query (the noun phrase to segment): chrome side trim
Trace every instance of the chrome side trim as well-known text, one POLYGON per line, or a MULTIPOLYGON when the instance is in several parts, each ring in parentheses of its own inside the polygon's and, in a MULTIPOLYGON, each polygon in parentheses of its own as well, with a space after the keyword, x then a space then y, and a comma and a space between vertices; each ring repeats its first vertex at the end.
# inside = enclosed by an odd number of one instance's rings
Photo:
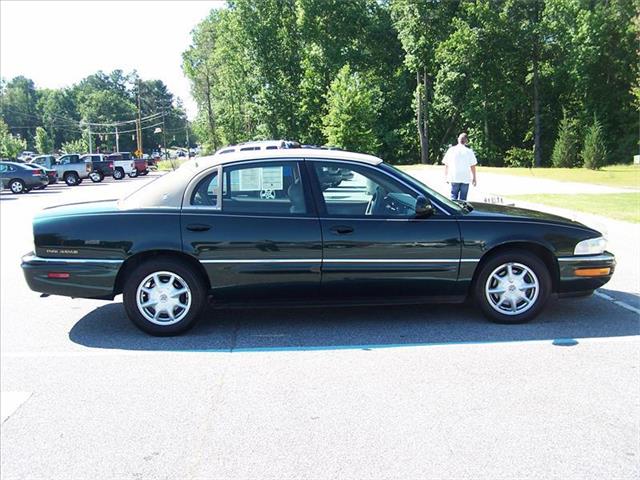
POLYGON ((40 257, 33 255, 26 255, 21 258, 23 263, 37 262, 42 263, 74 263, 78 264, 95 263, 120 264, 124 262, 124 260, 108 259, 92 259, 74 258, 58 257, 56 258, 52 257, 46 258, 40 257))
POLYGON ((610 261, 615 259, 615 256, 611 254, 599 254, 601 255, 589 256, 578 256, 562 257, 558 257, 557 260, 561 262, 595 262, 610 261))
POLYGON ((214 259, 210 260, 200 260, 201 263, 217 264, 234 263, 243 263, 247 264, 256 263, 321 263, 323 259, 214 259))
POLYGON ((391 259, 208 259, 199 261, 202 263, 209 264, 243 263, 243 264, 260 263, 418 263, 457 263, 461 262, 470 263, 477 263, 480 259, 391 259))

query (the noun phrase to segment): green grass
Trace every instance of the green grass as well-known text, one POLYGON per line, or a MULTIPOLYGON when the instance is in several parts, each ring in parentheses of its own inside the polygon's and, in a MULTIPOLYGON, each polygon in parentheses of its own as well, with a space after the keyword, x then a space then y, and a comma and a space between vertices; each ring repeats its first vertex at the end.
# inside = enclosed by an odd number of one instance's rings
MULTIPOLYGON (((479 166, 478 169, 479 174, 485 173, 489 173, 527 177, 534 179, 547 179, 561 181, 585 183, 620 188, 629 188, 640 189, 640 166, 634 165, 610 165, 596 171, 583 168, 537 168, 533 169, 525 168, 514 168, 479 166)), ((435 167, 431 165, 412 164, 400 167, 410 172, 414 168, 435 167)))
POLYGON ((594 184, 615 187, 640 189, 640 166, 628 165, 611 165, 598 170, 591 170, 584 168, 533 168, 535 169, 521 168, 479 167, 479 172, 483 172, 554 180, 594 184))
POLYGON ((566 209, 594 214, 629 222, 640 223, 640 192, 631 192, 629 193, 603 194, 538 194, 509 196, 509 198, 547 205, 566 209))
POLYGON ((177 169, 180 165, 186 161, 186 159, 173 159, 171 160, 161 160, 157 162, 157 166, 159 171, 170 171, 174 169, 177 169))

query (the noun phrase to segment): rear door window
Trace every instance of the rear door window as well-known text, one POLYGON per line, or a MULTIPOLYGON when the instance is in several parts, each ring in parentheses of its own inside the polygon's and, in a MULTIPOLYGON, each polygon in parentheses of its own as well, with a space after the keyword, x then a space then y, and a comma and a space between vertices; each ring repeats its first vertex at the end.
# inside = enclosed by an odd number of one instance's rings
POLYGON ((225 167, 223 171, 223 194, 222 209, 223 213, 258 215, 276 215, 280 216, 303 215, 309 213, 298 162, 294 161, 273 161, 225 167))

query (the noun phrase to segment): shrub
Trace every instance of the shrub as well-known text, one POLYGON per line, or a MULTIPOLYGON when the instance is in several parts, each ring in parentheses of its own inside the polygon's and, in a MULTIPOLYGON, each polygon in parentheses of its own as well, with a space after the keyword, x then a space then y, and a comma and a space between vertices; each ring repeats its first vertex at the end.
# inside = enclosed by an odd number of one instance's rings
POLYGON ((76 153, 80 154, 84 153, 88 151, 88 147, 87 142, 83 139, 78 139, 76 140, 70 141, 62 144, 61 151, 66 154, 69 153, 76 153))
POLYGON ((534 156, 533 151, 531 150, 513 147, 506 152, 504 160, 504 165, 507 167, 525 167, 530 168, 533 166, 534 156))
POLYGON ((577 124, 575 120, 568 118, 565 112, 559 126, 558 135, 553 150, 551 159, 554 167, 565 168, 573 168, 579 164, 578 153, 578 147, 577 124))
POLYGON ((602 167, 606 164, 607 152, 606 147, 604 143, 602 126, 594 115, 594 122, 587 130, 584 141, 584 146, 581 155, 584 167, 594 170, 600 169, 602 167))

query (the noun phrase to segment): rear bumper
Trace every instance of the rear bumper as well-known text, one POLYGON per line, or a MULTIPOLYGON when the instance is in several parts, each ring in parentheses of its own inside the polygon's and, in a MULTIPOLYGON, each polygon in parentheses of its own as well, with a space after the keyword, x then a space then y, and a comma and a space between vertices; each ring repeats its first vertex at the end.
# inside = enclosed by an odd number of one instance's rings
POLYGON ((591 291, 601 287, 610 280, 615 270, 616 263, 614 255, 609 252, 604 252, 603 254, 597 255, 561 257, 558 260, 560 277, 558 293, 562 294, 566 294, 591 291))
POLYGON ((112 299, 117 274, 122 264, 122 260, 65 258, 47 258, 37 257, 32 251, 30 253, 22 257, 21 267, 27 283, 31 290, 41 293, 82 298, 89 298, 112 299), (49 273, 69 273, 68 278, 50 278, 49 273))

